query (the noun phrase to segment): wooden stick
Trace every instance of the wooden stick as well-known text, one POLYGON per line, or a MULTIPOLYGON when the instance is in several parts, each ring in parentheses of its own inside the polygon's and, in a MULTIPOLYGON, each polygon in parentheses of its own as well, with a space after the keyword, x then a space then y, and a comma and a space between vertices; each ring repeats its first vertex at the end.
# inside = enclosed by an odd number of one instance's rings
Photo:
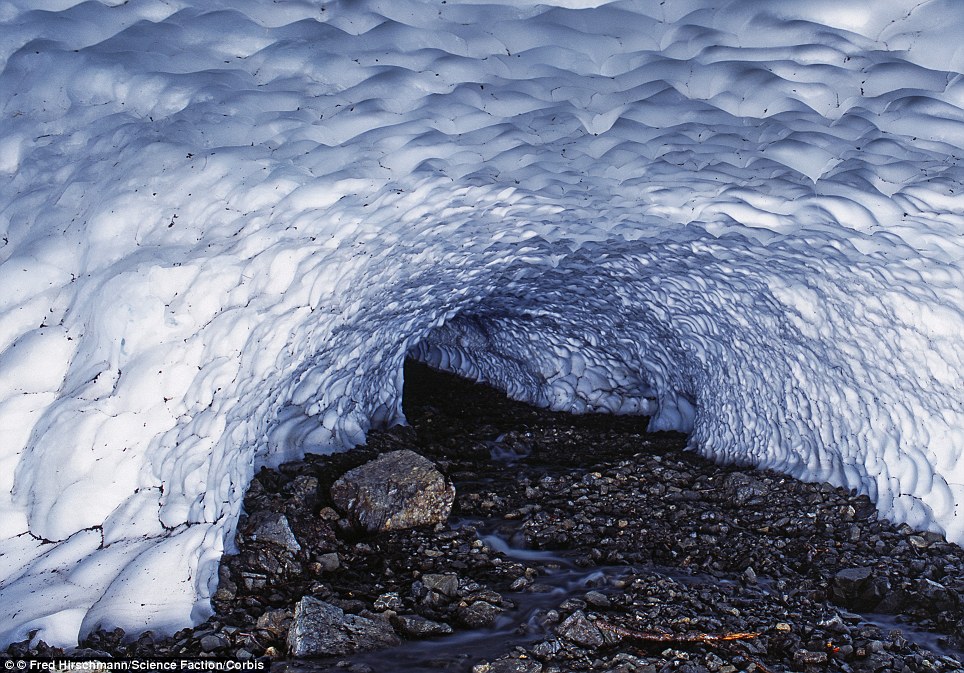
POLYGON ((605 630, 627 639, 646 642, 673 643, 704 643, 711 644, 721 642, 753 639, 759 637, 761 633, 743 632, 738 632, 719 634, 693 633, 683 634, 676 634, 665 632, 651 632, 639 631, 616 625, 598 619, 593 623, 599 628, 605 630))

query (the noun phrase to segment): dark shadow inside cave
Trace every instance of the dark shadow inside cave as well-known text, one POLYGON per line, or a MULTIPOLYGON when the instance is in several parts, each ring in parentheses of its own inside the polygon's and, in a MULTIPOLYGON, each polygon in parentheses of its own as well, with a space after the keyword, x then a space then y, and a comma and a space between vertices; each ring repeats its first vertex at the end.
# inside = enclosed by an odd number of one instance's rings
POLYGON ((452 373, 441 371, 409 358, 404 367, 403 410, 408 421, 423 443, 444 445, 458 438, 459 446, 451 448, 460 452, 473 440, 491 448, 493 443, 515 445, 526 454, 528 461, 573 465, 588 464, 597 459, 631 455, 644 444, 650 452, 657 446, 679 451, 685 445, 686 434, 671 432, 647 433, 648 416, 599 413, 576 414, 543 409, 507 398, 503 392, 487 384, 471 381, 452 373), (627 438, 636 438, 639 444, 627 446, 627 438), (598 438, 589 442, 585 441, 587 435, 598 438))

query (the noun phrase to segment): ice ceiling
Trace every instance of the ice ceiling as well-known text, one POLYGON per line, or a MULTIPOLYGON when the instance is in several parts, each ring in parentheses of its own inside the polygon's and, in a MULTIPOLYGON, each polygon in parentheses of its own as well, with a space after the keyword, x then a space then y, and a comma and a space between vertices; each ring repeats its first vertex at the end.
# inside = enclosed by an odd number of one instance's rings
POLYGON ((29 636, 68 645, 98 625, 167 632, 208 615, 219 556, 233 533, 243 491, 256 466, 362 442, 368 428, 401 421, 401 364, 409 350, 431 364, 495 383, 515 397, 560 409, 651 413, 653 428, 691 430, 691 448, 717 459, 747 462, 868 492, 887 516, 964 541, 964 296, 961 259, 964 248, 964 14, 957 0, 842 3, 837 0, 501 3, 454 1, 7 0, 0 7, 0 645, 29 636))

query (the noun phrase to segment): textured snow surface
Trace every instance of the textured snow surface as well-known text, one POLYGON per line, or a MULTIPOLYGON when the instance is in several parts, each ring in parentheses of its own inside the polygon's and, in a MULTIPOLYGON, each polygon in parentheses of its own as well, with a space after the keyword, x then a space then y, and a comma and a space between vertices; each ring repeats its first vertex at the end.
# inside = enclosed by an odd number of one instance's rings
POLYGON ((868 492, 887 516, 964 540, 964 281, 961 261, 964 244, 964 10, 958 0, 808 1, 535 2, 250 0, 2 0, 0 12, 0 645, 29 635, 67 645, 98 625, 169 632, 209 614, 218 558, 234 531, 242 494, 256 466, 362 442, 368 428, 401 421, 401 365, 408 350, 431 364, 492 382, 516 397, 557 409, 654 413, 653 427, 690 430, 692 449, 719 459, 751 463, 868 492))

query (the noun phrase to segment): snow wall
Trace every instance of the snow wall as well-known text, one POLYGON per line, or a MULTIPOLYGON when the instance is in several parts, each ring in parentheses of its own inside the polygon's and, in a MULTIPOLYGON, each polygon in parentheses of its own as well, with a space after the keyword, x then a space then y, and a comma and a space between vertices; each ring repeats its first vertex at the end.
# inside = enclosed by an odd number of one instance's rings
POLYGON ((244 489, 257 466, 352 446, 372 427, 401 422, 402 361, 408 351, 433 365, 495 384, 516 397, 560 410, 653 413, 653 428, 690 431, 692 449, 717 459, 758 465, 867 492, 884 515, 964 541, 964 318, 964 196, 964 11, 957 0, 808 1, 530 2, 250 0, 6 0, 0 6, 0 645, 30 635, 64 646, 98 626, 168 632, 208 616, 219 557, 232 537, 244 489))

